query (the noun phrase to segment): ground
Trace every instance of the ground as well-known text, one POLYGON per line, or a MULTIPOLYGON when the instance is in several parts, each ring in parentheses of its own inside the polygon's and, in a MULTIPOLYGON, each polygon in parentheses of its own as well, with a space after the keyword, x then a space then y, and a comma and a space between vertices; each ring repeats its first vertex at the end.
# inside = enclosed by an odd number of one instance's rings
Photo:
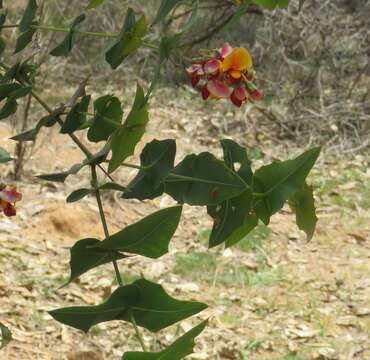
MULTIPOLYGON (((198 300, 208 303, 209 308, 200 314, 154 336, 144 331, 145 342, 154 350, 161 348, 202 319, 210 318, 210 325, 198 339, 196 353, 188 359, 252 359, 295 360, 318 359, 370 359, 370 173, 365 153, 337 158, 326 154, 325 149, 309 180, 315 189, 319 221, 315 236, 309 244, 295 225, 293 214, 286 208, 274 217, 269 228, 261 225, 237 246, 226 251, 220 247, 207 250, 207 238, 212 224, 202 208, 186 207, 169 253, 158 260, 149 260, 136 256, 120 262, 122 275, 126 282, 142 277, 161 283, 168 292, 178 298, 198 300)), ((88 185, 85 172, 70 177, 64 185, 56 185, 38 180, 33 176, 67 168, 82 159, 78 149, 55 129, 46 129, 42 133, 27 164, 23 178, 17 185, 24 197, 18 208, 18 216, 13 219, 1 218, 0 274, 0 320, 11 329, 14 339, 1 353, 1 359, 59 359, 119 359, 125 350, 138 348, 132 328, 121 321, 96 326, 86 335, 54 321, 46 311, 63 306, 100 303, 116 286, 111 265, 106 265, 87 273, 67 287, 60 288, 69 276, 69 249, 77 240, 87 237, 103 237, 103 232, 98 220, 98 210, 93 197, 68 205, 64 198, 73 190, 88 185)), ((235 120, 232 113, 213 113, 170 102, 167 107, 154 106, 151 112, 151 122, 148 134, 139 147, 154 138, 177 138, 179 159, 188 153, 209 150, 220 156, 218 141, 223 132, 244 144, 249 144, 258 166, 276 156, 283 158, 296 155, 304 149, 273 145, 262 137, 262 152, 255 151, 256 141, 254 135, 248 135, 248 120, 243 113, 235 120)), ((151 202, 125 201, 106 193, 104 202, 112 233, 156 210, 174 203, 167 195, 151 202)), ((0 128, 1 145, 9 149, 13 146, 6 139, 14 133, 10 126, 2 124, 0 128)), ((114 178, 123 184, 135 174, 135 170, 115 172, 114 178)), ((3 175, 11 170, 10 164, 3 175)))

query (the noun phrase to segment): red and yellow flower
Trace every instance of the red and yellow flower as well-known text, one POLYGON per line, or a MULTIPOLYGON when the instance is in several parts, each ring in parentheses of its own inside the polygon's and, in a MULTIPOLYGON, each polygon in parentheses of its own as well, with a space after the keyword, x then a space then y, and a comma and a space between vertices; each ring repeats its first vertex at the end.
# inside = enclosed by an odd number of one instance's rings
POLYGON ((186 69, 187 72, 190 77, 193 87, 196 87, 202 79, 203 83, 200 88, 202 96, 205 100, 209 98, 216 99, 229 98, 233 104, 239 107, 245 102, 250 101, 259 101, 262 97, 262 92, 254 85, 255 75, 252 58, 247 49, 243 48, 233 48, 226 41, 220 49, 203 58, 186 69))
POLYGON ((7 189, 6 188, 5 186, 2 186, 0 192, 0 212, 3 211, 6 216, 11 217, 16 215, 15 203, 21 200, 22 198, 22 194, 18 192, 17 192, 15 188, 11 188, 7 189))

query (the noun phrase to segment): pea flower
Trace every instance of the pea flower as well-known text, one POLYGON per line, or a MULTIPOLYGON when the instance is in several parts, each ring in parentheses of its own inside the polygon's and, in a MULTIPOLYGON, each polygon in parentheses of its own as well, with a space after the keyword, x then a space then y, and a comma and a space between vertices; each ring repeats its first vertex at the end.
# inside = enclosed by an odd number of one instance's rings
POLYGON ((224 98, 228 98, 236 107, 241 107, 244 102, 261 100, 262 96, 261 92, 254 83, 255 79, 252 57, 246 48, 234 48, 226 41, 219 50, 205 53, 200 60, 196 62, 186 69, 194 88, 201 82, 200 89, 201 94, 204 100, 209 98, 217 100, 224 98))
POLYGON ((7 189, 3 184, 0 188, 0 212, 3 211, 6 216, 11 217, 16 215, 15 203, 21 200, 22 198, 22 194, 18 192, 17 192, 15 188, 11 188, 7 189))

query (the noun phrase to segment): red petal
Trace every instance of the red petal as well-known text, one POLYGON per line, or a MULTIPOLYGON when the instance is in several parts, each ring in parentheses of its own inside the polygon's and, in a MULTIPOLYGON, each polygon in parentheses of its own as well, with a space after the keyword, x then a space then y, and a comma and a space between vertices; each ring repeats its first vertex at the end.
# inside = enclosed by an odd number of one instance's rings
POLYGON ((192 75, 202 69, 202 65, 200 64, 192 64, 190 67, 186 68, 187 73, 190 75, 192 75))
POLYGON ((260 90, 256 89, 254 90, 249 92, 249 93, 251 97, 254 101, 260 101, 262 98, 262 92, 260 90))
POLYGON ((213 97, 218 98, 229 98, 232 92, 232 89, 223 82, 220 80, 216 79, 214 80, 210 80, 207 84, 207 86, 208 90, 213 97))
POLYGON ((22 198, 22 194, 18 192, 14 189, 10 189, 12 190, 4 190, 0 191, 0 199, 4 200, 4 201, 13 203, 21 200, 22 198))
POLYGON ((207 84, 203 86, 201 91, 203 99, 205 100, 209 98, 208 97, 210 96, 210 93, 207 87, 207 84))
POLYGON ((222 58, 224 58, 230 54, 233 50, 233 49, 228 42, 225 42, 221 48, 219 50, 219 54, 220 54, 222 58))
POLYGON ((200 77, 197 75, 193 75, 191 78, 191 82, 193 87, 195 87, 198 83, 200 81, 200 77))
POLYGON ((206 74, 216 74, 219 70, 221 63, 220 61, 216 59, 212 59, 212 60, 207 61, 204 66, 204 70, 206 74))
POLYGON ((241 101, 245 100, 248 94, 247 91, 244 86, 240 86, 236 88, 235 88, 233 93, 235 97, 241 101))
POLYGON ((241 106, 243 102, 244 101, 242 101, 236 97, 235 92, 235 91, 231 94, 230 99, 235 106, 240 107, 241 107, 241 106))
POLYGON ((16 214, 16 210, 14 206, 12 204, 8 203, 6 207, 4 209, 4 214, 9 217, 15 216, 16 214))

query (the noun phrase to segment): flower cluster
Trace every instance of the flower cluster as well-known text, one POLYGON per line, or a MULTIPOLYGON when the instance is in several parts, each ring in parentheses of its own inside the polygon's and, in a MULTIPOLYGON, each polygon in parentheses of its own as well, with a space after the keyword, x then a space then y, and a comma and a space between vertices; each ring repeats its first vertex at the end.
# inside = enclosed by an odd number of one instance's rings
POLYGON ((252 67, 252 58, 249 52, 244 48, 233 48, 227 42, 218 50, 213 52, 194 63, 186 69, 194 88, 202 79, 201 93, 204 100, 210 98, 214 99, 229 98, 233 104, 239 107, 245 102, 249 100, 258 101, 262 98, 262 92, 254 85, 255 77, 255 73, 252 67))
POLYGON ((21 200, 22 198, 22 194, 18 192, 17 192, 15 188, 12 188, 6 189, 6 187, 2 185, 0 188, 0 212, 3 210, 5 215, 9 217, 17 215, 16 214, 15 203, 21 200))

